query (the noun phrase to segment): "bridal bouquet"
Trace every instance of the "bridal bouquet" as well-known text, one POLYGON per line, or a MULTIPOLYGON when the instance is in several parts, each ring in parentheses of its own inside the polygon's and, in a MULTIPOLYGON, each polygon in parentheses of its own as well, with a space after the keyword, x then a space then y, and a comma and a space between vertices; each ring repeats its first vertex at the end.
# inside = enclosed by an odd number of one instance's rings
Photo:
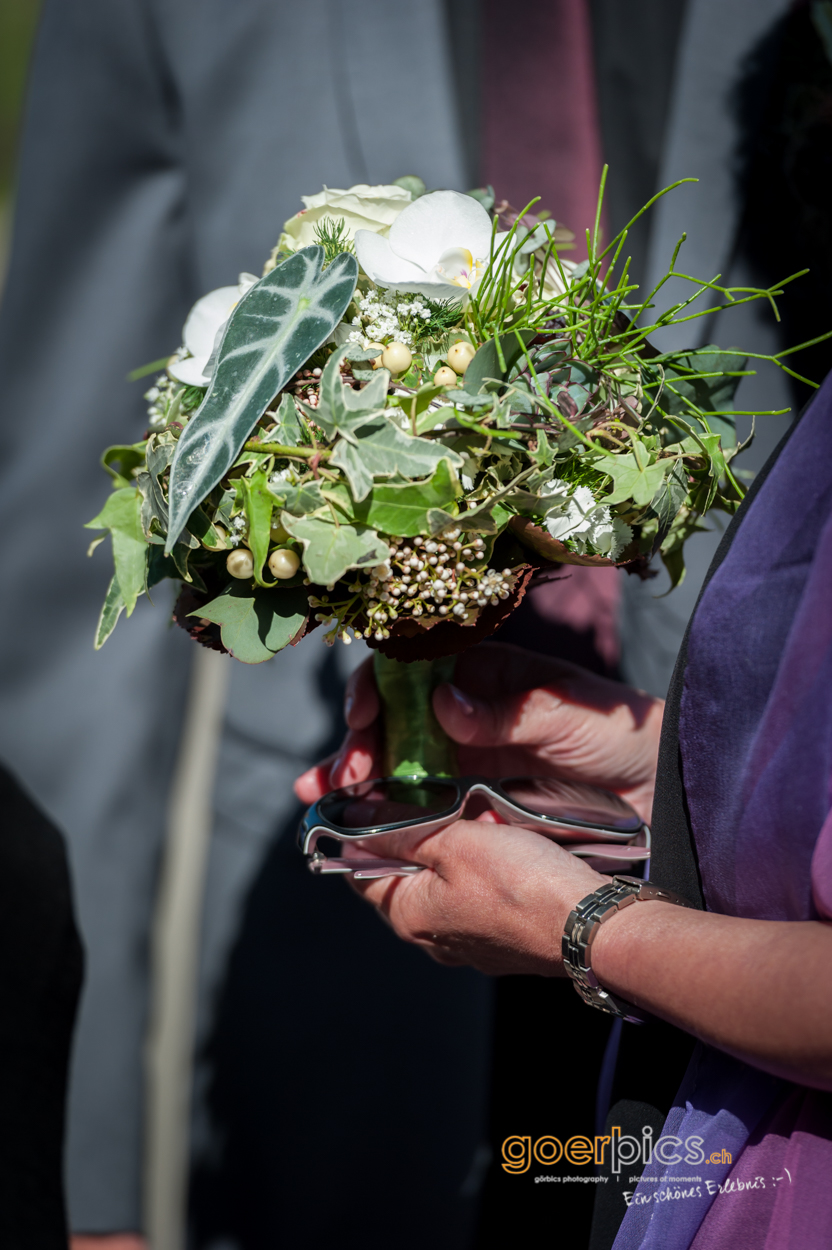
POLYGON ((730 289, 677 272, 678 246, 665 279, 643 298, 627 275, 626 230, 602 247, 598 214, 580 265, 565 257, 574 236, 540 212, 494 204, 493 192, 428 191, 417 177, 388 186, 360 186, 304 197, 305 208, 288 222, 260 278, 248 274, 199 300, 185 322, 182 346, 169 358, 148 393, 148 431, 140 443, 110 447, 102 457, 113 491, 89 527, 111 532, 115 570, 100 618, 95 645, 100 648, 124 612, 165 577, 182 583, 174 618, 199 642, 256 664, 323 624, 327 643, 360 637, 392 661, 434 660, 453 654, 492 633, 519 603, 532 579, 567 564, 618 565, 642 574, 658 554, 676 585, 684 573, 683 546, 711 507, 734 511, 744 493, 730 465, 738 452, 731 401, 747 362, 739 350, 660 351, 647 338, 656 330, 749 300, 775 297, 780 290, 730 289), (646 319, 670 276, 688 278, 690 298, 646 319))

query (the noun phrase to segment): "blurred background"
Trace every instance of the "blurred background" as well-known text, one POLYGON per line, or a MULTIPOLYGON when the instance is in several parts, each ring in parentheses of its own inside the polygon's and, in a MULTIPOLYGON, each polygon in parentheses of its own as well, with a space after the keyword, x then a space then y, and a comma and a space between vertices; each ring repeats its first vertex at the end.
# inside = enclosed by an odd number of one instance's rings
POLYGON ((3 0, 0 10, 0 285, 5 275, 11 223, 11 212, 17 144, 24 97, 26 74, 40 6, 39 0, 3 0))
MULTIPOLYGON (((384 1229, 408 1210, 396 1247, 501 1247, 552 1220, 573 1246, 585 1245, 592 1186, 537 1186, 499 1170, 499 1145, 508 1134, 592 1133, 595 1080, 609 1030, 566 986, 438 968, 396 942, 338 881, 312 880, 294 853, 292 777, 340 740, 343 683, 363 648, 327 652, 313 639, 255 671, 200 650, 165 623, 165 603, 143 604, 98 656, 91 641, 107 571, 86 559, 83 525, 107 488, 96 461, 105 444, 141 436, 145 406, 127 371, 172 349, 193 300, 261 264, 302 193, 419 172, 432 187, 484 185, 519 207, 534 195, 579 238, 592 217, 602 162, 610 165, 604 229, 616 233, 657 190, 680 176, 699 177, 641 220, 630 236, 634 276, 649 287, 685 229, 688 272, 763 286, 806 266, 813 271, 783 298, 779 325, 765 303, 697 323, 685 345, 717 342, 769 354, 831 328, 832 4, 750 0, 547 0, 511 14, 493 0, 310 0, 301 9, 278 0, 117 0, 44 0, 40 36, 36 0, 0 0, 0 274, 10 266, 0 325, 0 396, 3 404, 2 525, 25 540, 9 550, 7 581, 27 602, 26 632, 14 593, 3 610, 1 754, 66 836, 87 970, 71 1068, 66 1164, 69 1216, 78 1249, 139 1250, 258 1250, 270 1246, 391 1245, 384 1229), (49 479, 50 507, 35 508, 43 467, 33 428, 62 468, 49 479)), ((688 543, 689 577, 671 596, 665 572, 645 583, 616 571, 577 570, 529 596, 501 639, 569 658, 662 696, 724 518, 688 543)), ((766 364, 740 387, 737 406, 792 411, 762 420, 743 469, 758 470, 811 390, 766 364)), ((793 362, 818 383, 832 362, 824 344, 793 362)))

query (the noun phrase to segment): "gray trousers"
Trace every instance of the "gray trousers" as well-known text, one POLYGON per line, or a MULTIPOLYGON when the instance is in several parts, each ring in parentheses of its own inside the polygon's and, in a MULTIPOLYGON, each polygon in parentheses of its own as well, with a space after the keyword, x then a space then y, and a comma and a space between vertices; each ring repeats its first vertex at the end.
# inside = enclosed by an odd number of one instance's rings
MULTIPOLYGON (((67 1162, 71 1226, 90 1232, 141 1228, 142 1052, 148 1002, 148 937, 192 643, 168 623, 169 593, 160 588, 96 655, 91 640, 109 572, 103 551, 88 561, 83 523, 96 513, 109 488, 97 460, 107 443, 136 440, 146 426, 140 384, 127 386, 125 374, 177 346, 184 315, 199 294, 259 269, 301 194, 419 171, 432 186, 466 187, 443 8, 436 0, 308 0, 302 5, 266 0, 46 0, 31 73, 11 260, 0 326, 0 388, 4 437, 0 508, 7 537, 2 619, 0 751, 67 834, 87 973, 72 1065, 67 1162)), ((289 1037, 305 1019, 322 1051, 349 1065, 356 1040, 389 1065, 390 1056, 419 1079, 392 1118, 390 1082, 359 1097, 335 1087, 327 1099, 281 1111, 281 1091, 297 1080, 292 1070, 270 1085, 268 1055, 241 1074, 254 1136, 265 1117, 277 1140, 293 1136, 302 1153, 326 1138, 330 1122, 351 1123, 354 1139, 372 1146, 339 1159, 340 1174, 355 1195, 367 1184, 366 1158, 380 1157, 395 1132, 424 1157, 427 1190, 445 1169, 439 1204, 426 1202, 425 1220, 445 1215, 447 1246, 462 1244, 470 1200, 458 1196, 481 1134, 490 997, 483 979, 414 961, 346 890, 337 895, 336 981, 354 940, 367 955, 377 938, 387 954, 361 974, 366 1004, 390 1002, 370 1036, 355 1015, 324 1011, 328 970, 296 976, 314 937, 312 910, 294 908, 294 853, 278 860, 265 885, 294 921, 268 944, 272 1035, 289 1037)), ((289 782, 340 729, 340 676, 329 653, 314 639, 264 667, 234 667, 218 780, 204 932, 202 1036, 208 1043, 230 945, 244 929, 252 888, 295 813, 289 782)), ((412 1200, 412 1178, 400 1171, 397 1200, 412 1200)), ((309 1222, 308 1245, 316 1244, 315 1217, 296 1194, 309 1222)), ((206 1109, 203 1139, 213 1139, 206 1109)))

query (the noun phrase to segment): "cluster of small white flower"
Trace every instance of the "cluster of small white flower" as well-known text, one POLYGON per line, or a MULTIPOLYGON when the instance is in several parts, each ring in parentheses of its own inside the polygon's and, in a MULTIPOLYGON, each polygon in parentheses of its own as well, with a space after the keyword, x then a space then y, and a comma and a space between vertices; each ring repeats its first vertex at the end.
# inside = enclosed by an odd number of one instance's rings
POLYGON ((271 474, 268 480, 268 484, 272 489, 287 481, 291 485, 296 485, 300 479, 297 471, 292 465, 271 474))
POLYGON ((241 514, 232 519, 230 523, 230 528, 227 539, 229 547, 236 548, 245 539, 247 530, 247 524, 245 515, 241 514))
POLYGON ((619 516, 612 514, 610 508, 598 502, 587 486, 573 487, 558 478, 547 484, 546 491, 549 496, 557 497, 558 501, 548 513, 544 524, 552 537, 568 543, 573 550, 580 554, 595 553, 616 560, 631 540, 634 531, 619 516))
POLYGON ((181 383, 175 381, 166 374, 162 374, 157 377, 149 390, 144 393, 144 399, 148 401, 148 425, 151 430, 162 430, 167 423, 168 415, 176 391, 183 389, 181 383))
POLYGON ((489 604, 496 605, 509 596, 516 577, 510 568, 499 570, 475 565, 485 557, 485 540, 479 535, 465 535, 456 527, 428 540, 418 536, 410 540, 392 537, 385 538, 392 550, 388 560, 372 569, 366 582, 356 577, 347 590, 361 599, 360 605, 350 605, 345 613, 342 604, 331 603, 329 596, 320 599, 310 596, 310 606, 325 609, 315 617, 323 623, 336 623, 328 642, 340 637, 347 642, 346 628, 352 617, 363 613, 367 620, 362 636, 380 641, 390 637, 388 625, 401 617, 454 618, 461 623, 489 604))
POLYGON ((353 318, 352 324, 356 327, 350 334, 348 341, 358 343, 365 349, 371 343, 390 339, 410 346, 414 339, 413 324, 430 321, 431 313, 419 295, 409 295, 381 289, 372 288, 357 300, 359 314, 353 318))

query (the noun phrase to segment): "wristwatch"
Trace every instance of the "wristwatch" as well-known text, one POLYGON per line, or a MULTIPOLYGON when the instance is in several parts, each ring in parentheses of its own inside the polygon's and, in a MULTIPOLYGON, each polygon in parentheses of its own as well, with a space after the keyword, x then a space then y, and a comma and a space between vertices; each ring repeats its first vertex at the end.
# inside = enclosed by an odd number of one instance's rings
POLYGON ((636 902, 661 901, 688 908, 694 908, 689 901, 672 891, 635 877, 616 875, 601 887, 581 900, 569 914, 562 938, 562 955, 564 966, 581 998, 589 1005, 630 1022, 641 1023, 650 1015, 634 1005, 617 997, 601 986, 591 967, 591 946, 600 925, 616 912, 636 902))

